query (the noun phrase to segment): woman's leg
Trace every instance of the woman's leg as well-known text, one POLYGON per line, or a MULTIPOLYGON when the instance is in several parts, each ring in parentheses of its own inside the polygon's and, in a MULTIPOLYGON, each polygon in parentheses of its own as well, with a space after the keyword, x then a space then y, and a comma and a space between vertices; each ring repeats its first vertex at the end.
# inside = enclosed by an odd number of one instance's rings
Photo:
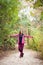
POLYGON ((23 52, 24 45, 22 44, 20 45, 19 46, 20 57, 23 57, 24 53, 23 52))
POLYGON ((20 46, 19 44, 18 49, 20 53, 20 58, 21 56, 21 44, 20 46))
POLYGON ((23 51, 24 45, 22 43, 21 50, 21 56, 22 58, 24 54, 23 51))

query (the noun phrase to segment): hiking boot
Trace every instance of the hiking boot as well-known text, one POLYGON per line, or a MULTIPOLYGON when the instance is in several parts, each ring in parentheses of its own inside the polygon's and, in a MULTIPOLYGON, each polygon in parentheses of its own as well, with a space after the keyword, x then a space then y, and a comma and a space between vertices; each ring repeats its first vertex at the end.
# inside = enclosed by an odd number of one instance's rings
POLYGON ((21 57, 23 57, 24 53, 23 54, 22 52, 21 57))

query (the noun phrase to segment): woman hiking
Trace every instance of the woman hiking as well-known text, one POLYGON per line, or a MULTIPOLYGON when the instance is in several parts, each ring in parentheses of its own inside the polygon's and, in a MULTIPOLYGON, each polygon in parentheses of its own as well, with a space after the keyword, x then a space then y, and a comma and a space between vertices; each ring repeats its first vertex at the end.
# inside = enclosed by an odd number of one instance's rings
POLYGON ((20 58, 23 57, 24 53, 23 54, 24 42, 25 37, 29 38, 33 38, 33 37, 29 35, 24 35, 20 30, 19 34, 14 34, 9 37, 18 37, 18 49, 20 53, 20 58))

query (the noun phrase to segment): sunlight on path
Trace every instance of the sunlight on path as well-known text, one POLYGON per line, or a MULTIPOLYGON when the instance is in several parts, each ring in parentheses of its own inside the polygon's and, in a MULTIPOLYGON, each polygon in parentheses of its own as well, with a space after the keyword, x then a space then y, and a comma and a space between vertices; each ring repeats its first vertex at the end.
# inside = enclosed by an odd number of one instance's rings
POLYGON ((43 65, 43 61, 37 58, 35 58, 35 54, 36 55, 38 54, 34 51, 30 50, 24 50, 24 57, 23 58, 19 58, 19 53, 18 52, 16 53, 11 54, 9 57, 5 57, 1 60, 0 61, 0 65, 43 65))

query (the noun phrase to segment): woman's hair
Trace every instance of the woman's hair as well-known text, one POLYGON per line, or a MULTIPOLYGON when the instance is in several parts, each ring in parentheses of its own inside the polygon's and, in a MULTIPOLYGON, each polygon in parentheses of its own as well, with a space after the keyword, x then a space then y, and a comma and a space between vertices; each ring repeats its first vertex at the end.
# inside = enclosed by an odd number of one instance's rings
POLYGON ((19 34, 23 34, 23 32, 21 31, 19 31, 19 34))
POLYGON ((19 31, 19 34, 21 34, 21 31, 19 31))

